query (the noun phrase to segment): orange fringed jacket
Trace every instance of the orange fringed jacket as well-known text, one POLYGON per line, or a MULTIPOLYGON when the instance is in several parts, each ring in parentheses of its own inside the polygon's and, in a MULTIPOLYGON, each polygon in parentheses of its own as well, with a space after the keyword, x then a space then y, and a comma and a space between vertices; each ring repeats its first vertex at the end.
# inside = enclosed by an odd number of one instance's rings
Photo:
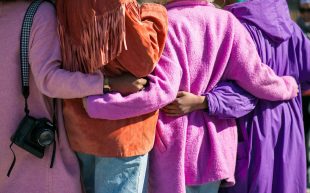
MULTIPOLYGON (((81 99, 73 99, 71 100, 65 100, 63 108, 66 127, 70 144, 73 150, 80 152, 101 156, 112 157, 126 157, 139 155, 143 155, 152 149, 155 136, 155 130, 158 117, 158 111, 152 113, 137 117, 121 120, 111 120, 93 119, 89 117, 83 107, 81 99)), ((125 19, 126 35, 126 43, 127 49, 122 49, 121 53, 113 60, 103 66, 103 71, 105 75, 112 76, 118 75, 124 72, 129 72, 138 77, 143 77, 152 72, 159 59, 164 47, 168 27, 167 14, 166 10, 163 6, 155 4, 144 4, 140 6, 135 2, 126 3, 125 19)), ((64 50, 66 46, 62 40, 62 46, 64 50)), ((80 71, 88 72, 84 69, 77 69, 80 71)), ((60 33, 62 39, 64 34, 60 33)))

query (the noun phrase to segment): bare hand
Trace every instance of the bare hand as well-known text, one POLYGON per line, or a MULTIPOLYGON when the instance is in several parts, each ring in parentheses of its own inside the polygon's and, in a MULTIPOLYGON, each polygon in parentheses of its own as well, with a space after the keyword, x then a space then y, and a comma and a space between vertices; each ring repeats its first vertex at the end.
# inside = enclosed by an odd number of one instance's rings
POLYGON ((147 83, 147 80, 143 78, 137 78, 134 76, 130 74, 123 74, 121 75, 109 78, 109 80, 110 86, 112 91, 118 92, 123 95, 127 95, 138 92, 138 91, 142 90, 147 83))
POLYGON ((166 106, 162 109, 168 116, 181 116, 196 110, 206 109, 207 108, 207 104, 205 100, 205 96, 201 96, 195 95, 191 93, 183 91, 182 91, 178 93, 177 97, 173 102, 166 106))

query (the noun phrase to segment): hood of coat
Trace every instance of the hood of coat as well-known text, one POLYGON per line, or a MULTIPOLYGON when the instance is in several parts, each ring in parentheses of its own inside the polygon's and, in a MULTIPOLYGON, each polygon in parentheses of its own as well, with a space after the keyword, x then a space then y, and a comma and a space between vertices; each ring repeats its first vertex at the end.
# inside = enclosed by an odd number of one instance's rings
POLYGON ((241 21, 252 23, 254 25, 264 32, 272 41, 279 43, 285 41, 291 37, 293 30, 293 22, 291 19, 288 7, 286 0, 250 0, 240 3, 234 3, 224 8, 232 13, 241 21))

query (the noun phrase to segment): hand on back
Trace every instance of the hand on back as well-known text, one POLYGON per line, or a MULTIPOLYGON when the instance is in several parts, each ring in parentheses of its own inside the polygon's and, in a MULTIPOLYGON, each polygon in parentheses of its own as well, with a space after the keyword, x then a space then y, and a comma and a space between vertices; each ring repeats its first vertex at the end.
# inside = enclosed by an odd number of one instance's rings
POLYGON ((205 96, 200 96, 187 92, 183 91, 179 91, 181 92, 178 92, 177 98, 171 103, 163 108, 162 110, 169 116, 181 116, 197 110, 207 109, 207 104, 205 100, 205 96))
POLYGON ((118 92, 123 95, 127 95, 138 92, 139 91, 143 89, 147 83, 147 80, 144 78, 137 78, 134 76, 128 73, 113 77, 109 77, 109 83, 112 91, 117 92, 118 92))

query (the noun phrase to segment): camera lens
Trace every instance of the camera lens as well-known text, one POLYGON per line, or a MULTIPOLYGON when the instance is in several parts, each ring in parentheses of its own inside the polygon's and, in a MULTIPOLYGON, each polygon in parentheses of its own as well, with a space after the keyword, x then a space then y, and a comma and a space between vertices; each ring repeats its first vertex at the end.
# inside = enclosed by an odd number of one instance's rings
POLYGON ((40 145, 44 147, 48 146, 53 143, 54 139, 54 132, 48 129, 43 129, 42 131, 38 133, 37 140, 37 141, 40 145))

